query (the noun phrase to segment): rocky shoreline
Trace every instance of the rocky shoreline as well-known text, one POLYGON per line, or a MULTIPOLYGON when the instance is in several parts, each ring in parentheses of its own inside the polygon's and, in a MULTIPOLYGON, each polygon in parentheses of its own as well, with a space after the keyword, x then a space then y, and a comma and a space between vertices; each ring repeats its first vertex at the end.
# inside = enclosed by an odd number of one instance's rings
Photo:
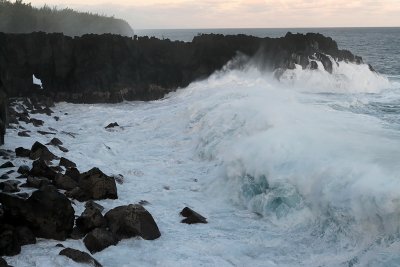
MULTIPOLYGON (((45 121, 35 118, 36 113, 57 121, 61 119, 51 110, 55 102, 64 101, 75 103, 116 103, 125 100, 149 100, 160 99, 168 93, 197 80, 202 79, 221 69, 234 58, 233 67, 239 67, 251 62, 266 70, 275 72, 277 78, 285 69, 294 69, 298 64, 304 69, 317 70, 319 60, 325 71, 332 73, 333 65, 343 61, 361 64, 362 59, 345 50, 339 50, 335 41, 319 34, 288 34, 284 37, 275 39, 246 36, 199 35, 188 43, 144 37, 131 38, 112 35, 87 35, 73 38, 58 34, 33 33, 29 34, 0 34, 0 137, 0 145, 4 143, 5 128, 10 125, 22 139, 31 137, 32 129, 25 129, 26 124, 31 124, 37 129, 37 133, 46 137, 47 143, 34 142, 28 147, 18 147, 13 151, 1 149, 0 154, 4 162, 0 168, 0 256, 11 256, 19 254, 22 246, 36 243, 37 238, 53 239, 62 241, 68 239, 81 239, 89 253, 94 254, 127 238, 140 237, 146 240, 154 240, 162 235, 154 217, 145 209, 146 201, 115 207, 105 212, 103 207, 94 201, 108 199, 118 199, 118 184, 123 184, 124 176, 107 175, 95 166, 86 172, 81 172, 74 163, 65 156, 69 146, 58 138, 60 133, 56 128, 44 128, 45 121), (85 209, 79 216, 74 208, 76 202, 85 202, 85 209), (43 88, 32 82, 32 75, 41 80, 43 88), (23 159, 28 165, 15 163, 23 159)), ((85 262, 97 266, 102 266, 90 254, 59 244, 60 254, 78 262, 85 262)), ((186 206, 181 212, 182 224, 207 223, 207 219, 186 206)), ((119 126, 116 121, 104 127, 108 130, 119 126)), ((8 265, 0 257, 0 267, 8 265)), ((73 132, 61 132, 74 138, 73 132)))
POLYGON ((243 35, 229 35, 207 34, 196 36, 191 43, 136 36, 132 38, 108 34, 98 35, 92 34, 72 38, 62 34, 37 32, 29 34, 10 34, 0 33, 0 106, 0 137, 4 136, 5 126, 8 122, 7 115, 7 98, 44 96, 55 102, 64 101, 74 103, 116 103, 126 100, 138 100, 145 101, 159 99, 178 88, 185 87, 194 81, 206 78, 216 71, 220 70, 230 61, 235 58, 234 67, 239 67, 250 62, 264 69, 275 73, 277 77, 287 69, 294 69, 298 64, 304 69, 318 69, 317 61, 322 62, 324 70, 331 73, 333 64, 343 61, 359 64, 363 62, 361 58, 346 50, 340 50, 335 41, 320 34, 311 33, 305 34, 295 34, 289 33, 280 38, 261 38, 243 35), (33 83, 32 79, 33 75, 42 82, 42 86, 33 83))
MULTIPOLYGON (((153 240, 159 238, 161 234, 156 222, 150 213, 145 209, 146 201, 140 203, 118 206, 105 212, 103 207, 94 201, 108 199, 118 199, 117 184, 123 184, 123 176, 110 176, 105 174, 99 169, 95 167, 88 171, 81 173, 75 163, 50 151, 48 147, 52 147, 52 151, 59 151, 64 155, 68 152, 67 145, 54 136, 58 134, 56 129, 52 132, 42 131, 45 122, 29 116, 40 113, 51 118, 53 112, 45 99, 14 99, 9 108, 10 119, 12 127, 28 134, 18 136, 29 138, 29 133, 20 122, 33 124, 38 133, 44 132, 49 141, 46 145, 35 141, 31 148, 18 147, 13 151, 1 149, 1 157, 4 162, 0 167, 0 256, 13 256, 19 254, 22 246, 36 243, 37 238, 53 239, 63 241, 69 239, 81 239, 88 251, 94 254, 127 238, 140 237, 145 240, 153 240), (80 215, 76 213, 74 207, 77 201, 84 203, 85 209, 80 215), (31 162, 32 166, 18 164, 16 159, 22 159, 26 162, 31 162)), ((59 255, 65 256, 77 262, 86 263, 96 266, 102 266, 89 253, 66 247, 61 243, 54 249, 61 249, 59 255)), ((181 213, 184 218, 181 223, 207 223, 206 218, 186 207, 181 213)), ((0 266, 8 266, 4 259, 0 258, 0 266)), ((117 127, 118 123, 112 123, 112 127, 117 127)))

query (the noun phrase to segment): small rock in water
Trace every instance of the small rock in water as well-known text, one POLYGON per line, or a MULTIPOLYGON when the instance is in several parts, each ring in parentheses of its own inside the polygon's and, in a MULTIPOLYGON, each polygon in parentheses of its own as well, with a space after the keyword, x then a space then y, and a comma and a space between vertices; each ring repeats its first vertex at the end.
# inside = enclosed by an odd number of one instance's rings
POLYGON ((16 156, 19 157, 29 157, 30 155, 30 150, 28 149, 26 149, 22 147, 19 147, 15 149, 16 156))
POLYGON ((57 116, 52 117, 57 121, 59 121, 61 119, 57 116))
POLYGON ((102 267, 102 265, 96 260, 91 256, 88 253, 80 251, 75 249, 70 248, 66 248, 62 250, 61 250, 59 254, 60 255, 65 256, 71 259, 76 262, 90 264, 96 267, 102 267))
POLYGON ((180 222, 182 223, 191 224, 204 223, 204 224, 208 223, 206 218, 189 208, 187 207, 186 207, 179 213, 184 217, 186 217, 186 219, 184 219, 180 222))
POLYGON ((32 118, 30 119, 30 123, 31 123, 36 127, 43 126, 44 122, 44 121, 37 119, 32 118))
POLYGON ((117 174, 119 175, 115 175, 113 176, 115 180, 117 183, 122 185, 124 182, 124 176, 121 174, 117 174))
POLYGON ((145 200, 141 200, 140 199, 139 204, 143 206, 151 204, 147 201, 145 200))
POLYGON ((48 144, 47 142, 47 145, 51 145, 56 146, 63 145, 63 142, 61 140, 57 138, 53 138, 48 144))
POLYGON ((4 174, 0 176, 0 180, 6 180, 10 178, 7 174, 4 174))
POLYGON ((5 163, 0 166, 0 168, 8 168, 15 167, 12 162, 9 161, 5 163))
POLYGON ((56 135, 56 133, 52 132, 50 132, 38 130, 37 132, 42 135, 56 135))
POLYGON ((66 148, 62 146, 58 146, 58 147, 61 151, 65 153, 69 152, 70 151, 66 148))
POLYGON ((20 133, 19 131, 17 135, 21 137, 29 137, 31 136, 27 133, 31 131, 21 131, 20 133))
POLYGON ((105 127, 105 129, 114 128, 114 127, 118 127, 120 125, 116 122, 112 123, 111 123, 105 127))

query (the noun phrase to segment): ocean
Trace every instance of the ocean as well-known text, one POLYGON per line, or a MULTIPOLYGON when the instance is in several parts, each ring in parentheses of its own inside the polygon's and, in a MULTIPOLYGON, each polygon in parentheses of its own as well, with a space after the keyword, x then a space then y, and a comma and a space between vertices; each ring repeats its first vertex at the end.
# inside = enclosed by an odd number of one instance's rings
MULTIPOLYGON (((184 41, 189 41, 199 33, 245 34, 274 37, 284 36, 288 32, 320 32, 335 39, 341 47, 362 57, 378 71, 372 73, 367 66, 340 62, 330 74, 321 70, 287 70, 279 80, 250 64, 240 69, 224 68, 205 80, 195 82, 157 101, 91 105, 58 103, 54 110, 61 117, 59 122, 38 113, 35 118, 45 120, 46 127, 76 133, 76 138, 66 135, 60 137, 70 151, 67 157, 77 163, 79 170, 86 171, 95 165, 108 174, 121 174, 125 177, 123 185, 118 185, 119 199, 98 201, 108 209, 145 200, 150 203, 146 207, 154 217, 163 236, 155 241, 128 239, 93 256, 105 266, 383 266, 400 266, 400 28, 365 28, 333 29, 136 30, 137 34, 184 41), (186 205, 208 218, 209 223, 202 225, 183 225, 178 212, 186 205), (104 126, 116 120, 121 127, 113 130, 104 130, 104 126)), ((16 266, 81 266, 65 258, 57 256, 56 241, 40 240, 38 244, 24 247, 20 255, 6 258, 9 264, 16 266)), ((6 148, 30 147, 32 139, 18 137, 14 129, 6 134, 6 148)), ((64 245, 85 250, 81 241, 67 240, 64 245)), ((32 129, 33 139, 46 143, 49 137, 39 135, 32 129)), ((74 207, 78 215, 84 210, 83 205, 77 202, 74 207)))

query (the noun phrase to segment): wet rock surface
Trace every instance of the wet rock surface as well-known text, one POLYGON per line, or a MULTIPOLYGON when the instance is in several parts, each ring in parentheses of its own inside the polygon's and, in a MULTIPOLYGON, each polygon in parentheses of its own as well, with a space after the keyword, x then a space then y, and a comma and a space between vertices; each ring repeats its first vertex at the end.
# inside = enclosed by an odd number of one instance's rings
POLYGON ((137 236, 139 236, 147 240, 153 240, 159 238, 161 234, 156 223, 150 213, 142 206, 138 204, 132 204, 130 205, 117 207, 109 211, 105 215, 106 220, 107 218, 108 225, 113 234, 120 240, 137 236))

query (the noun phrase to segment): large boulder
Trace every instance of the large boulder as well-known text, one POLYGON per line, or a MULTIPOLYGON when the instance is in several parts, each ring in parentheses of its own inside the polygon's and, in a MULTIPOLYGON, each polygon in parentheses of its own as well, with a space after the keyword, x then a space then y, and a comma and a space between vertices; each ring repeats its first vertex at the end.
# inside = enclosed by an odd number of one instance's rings
POLYGON ((102 265, 90 255, 88 253, 80 251, 75 249, 70 248, 66 248, 62 250, 61 250, 59 254, 60 255, 65 256, 71 259, 76 262, 80 263, 89 264, 95 267, 102 267, 102 265))
POLYGON ((153 240, 159 238, 161 235, 157 225, 152 216, 144 207, 138 204, 132 204, 130 205, 117 207, 109 211, 105 214, 109 227, 112 232, 118 240, 139 236, 147 240, 153 240))
POLYGON ((110 246, 115 245, 119 242, 118 241, 113 234, 113 233, 108 230, 104 228, 97 228, 92 231, 86 235, 83 241, 86 247, 92 254, 101 251, 110 246))
POLYGON ((115 181, 112 177, 105 175, 102 171, 97 168, 93 168, 93 169, 81 174, 79 180, 79 188, 83 191, 86 196, 82 201, 91 199, 95 200, 108 199, 117 199, 118 197, 117 193, 117 189, 115 181))
POLYGON ((70 201, 64 195, 60 193, 53 187, 47 186, 32 193, 32 194, 27 200, 3 193, 0 193, 0 203, 2 203, 5 212, 4 219, 8 224, 26 226, 32 230, 36 237, 49 238, 49 239, 64 240, 68 237, 72 230, 74 223, 74 209, 73 209, 70 201))

